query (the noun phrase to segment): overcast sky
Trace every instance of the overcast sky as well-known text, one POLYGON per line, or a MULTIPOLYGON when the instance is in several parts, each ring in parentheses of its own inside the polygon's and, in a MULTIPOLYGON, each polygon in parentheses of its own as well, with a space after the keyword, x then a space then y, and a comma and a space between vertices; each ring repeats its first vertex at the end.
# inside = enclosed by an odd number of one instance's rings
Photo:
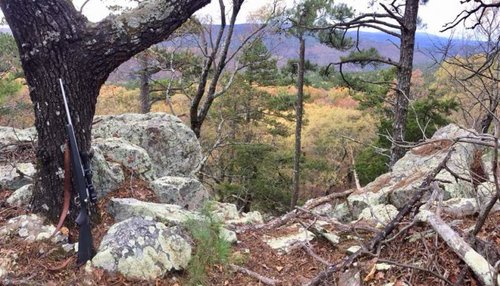
MULTIPOLYGON (((427 26, 423 31, 433 34, 441 35, 439 31, 445 23, 452 21, 463 8, 459 0, 430 0, 426 5, 420 6, 419 15, 427 26)), ((122 0, 109 0, 105 1, 99 0, 90 0, 83 12, 92 21, 98 21, 108 15, 109 12, 103 2, 108 3, 115 3, 117 4, 127 2, 122 0)), ((270 2, 270 0, 247 0, 243 5, 242 10, 238 19, 238 23, 243 23, 247 22, 248 15, 266 3, 270 2)), ((357 12, 364 12, 371 11, 368 7, 368 0, 338 0, 338 3, 345 3, 356 9, 357 12)), ((218 1, 212 0, 212 3, 196 13, 199 15, 212 15, 217 19, 218 11, 218 1)), ((78 8, 85 0, 75 0, 75 4, 78 8)), ((293 0, 285 0, 289 5, 293 5, 293 0)))

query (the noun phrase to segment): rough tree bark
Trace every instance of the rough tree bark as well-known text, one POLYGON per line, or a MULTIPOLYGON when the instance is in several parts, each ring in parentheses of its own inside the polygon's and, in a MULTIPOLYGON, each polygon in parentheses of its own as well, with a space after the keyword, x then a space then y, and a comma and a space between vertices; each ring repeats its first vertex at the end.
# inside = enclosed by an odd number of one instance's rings
POLYGON ((167 37, 197 10, 211 1, 207 0, 195 0, 147 1, 130 11, 117 16, 110 16, 98 23, 91 23, 75 9, 71 1, 62 0, 29 1, 17 0, 0 0, 0 6, 16 40, 35 112, 35 124, 38 134, 38 143, 36 151, 38 172, 35 181, 35 188, 32 203, 34 211, 43 213, 55 222, 61 206, 63 154, 63 146, 66 139, 64 107, 58 84, 58 78, 64 78, 71 113, 78 143, 82 150, 89 150, 91 141, 91 126, 98 94, 101 86, 114 69, 134 55, 167 37))
POLYGON ((410 96, 411 77, 413 66, 413 60, 415 40, 415 35, 417 24, 419 0, 406 0, 405 7, 404 17, 401 17, 401 33, 400 56, 397 77, 396 100, 392 138, 392 143, 390 151, 390 166, 392 167, 405 153, 405 148, 401 146, 404 142, 404 137, 407 114, 410 96))
POLYGON ((296 205, 299 197, 300 187, 300 168, 301 146, 301 134, 302 128, 303 110, 304 84, 305 62, 305 39, 302 34, 299 38, 299 60, 298 67, 297 90, 297 97, 295 106, 296 116, 295 141, 294 161, 293 178, 293 190, 291 204, 292 210, 296 205))

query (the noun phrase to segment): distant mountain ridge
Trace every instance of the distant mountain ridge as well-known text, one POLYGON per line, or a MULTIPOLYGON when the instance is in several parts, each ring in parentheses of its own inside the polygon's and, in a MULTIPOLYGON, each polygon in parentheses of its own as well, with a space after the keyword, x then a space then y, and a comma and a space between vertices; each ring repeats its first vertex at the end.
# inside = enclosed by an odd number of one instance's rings
MULTIPOLYGON (((414 67, 425 68, 435 63, 430 55, 433 54, 435 58, 441 58, 443 47, 447 45, 450 40, 447 38, 421 32, 416 33, 416 43, 414 57, 414 67)), ((359 31, 359 36, 360 40, 358 47, 362 49, 373 47, 377 49, 382 57, 397 61, 399 57, 399 50, 397 46, 399 43, 399 39, 393 36, 380 32, 359 31)), ((278 59, 278 63, 281 67, 290 59, 298 58, 298 40, 292 37, 286 37, 282 34, 271 34, 266 36, 264 41, 274 57, 278 59)), ((323 44, 313 37, 307 37, 306 42, 306 58, 312 62, 321 65, 339 61, 340 57, 348 55, 350 51, 341 51, 330 48, 323 44)), ((130 79, 139 68, 133 59, 121 65, 110 77, 109 81, 122 81, 130 79)), ((468 50, 474 47, 476 43, 472 41, 460 40, 452 40, 450 54, 463 54, 465 50, 468 50)), ((238 40, 248 34, 254 26, 253 24, 239 24, 235 26, 235 33, 232 39, 236 39, 234 46, 238 45, 238 40)), ((0 27, 0 32, 10 32, 9 27, 0 27)), ((347 32, 347 36, 356 37, 356 31, 347 32)), ((346 70, 357 70, 360 68, 352 66, 346 66, 346 70)), ((218 30, 218 25, 214 25, 213 29, 214 33, 218 30)), ((168 43, 163 44, 168 46, 168 43)), ((195 48, 194 43, 192 48, 195 48)))

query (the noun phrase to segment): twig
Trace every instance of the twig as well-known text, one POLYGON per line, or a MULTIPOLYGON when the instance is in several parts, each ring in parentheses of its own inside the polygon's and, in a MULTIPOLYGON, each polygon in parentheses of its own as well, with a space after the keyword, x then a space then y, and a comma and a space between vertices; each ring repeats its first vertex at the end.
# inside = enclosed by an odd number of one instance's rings
POLYGON ((230 267, 233 268, 234 271, 240 272, 248 275, 258 280, 262 283, 266 285, 277 285, 282 282, 281 281, 270 278, 263 276, 262 275, 243 267, 232 264, 230 264, 230 267))
POLYGON ((327 266, 330 265, 330 262, 329 262, 318 255, 307 245, 302 243, 301 248, 305 250, 307 254, 308 254, 316 260, 323 264, 327 266))

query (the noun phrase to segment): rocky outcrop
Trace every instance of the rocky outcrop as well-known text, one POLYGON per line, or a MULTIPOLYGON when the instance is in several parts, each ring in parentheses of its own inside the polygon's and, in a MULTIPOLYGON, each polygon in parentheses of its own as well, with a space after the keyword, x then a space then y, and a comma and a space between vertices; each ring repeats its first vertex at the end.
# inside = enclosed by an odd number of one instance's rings
POLYGON ((152 280, 163 276, 167 271, 174 270, 182 270, 187 266, 191 258, 191 246, 183 236, 182 231, 179 227, 168 227, 161 223, 137 217, 134 217, 115 224, 108 231, 104 237, 98 250, 98 252, 92 260, 92 265, 113 272, 118 272, 129 278, 152 280))
POLYGON ((179 205, 189 210, 192 210, 201 208, 209 196, 209 194, 201 183, 197 179, 181 177, 175 177, 166 176, 157 179, 151 183, 151 187, 157 196, 160 202, 162 203, 179 205))
MULTIPOLYGON (((452 143, 458 138, 468 137, 473 139, 476 135, 472 132, 453 124, 451 124, 438 130, 428 142, 408 151, 405 156, 394 165, 391 172, 383 175, 361 189, 348 196, 347 202, 337 205, 328 215, 342 221, 347 222, 363 218, 383 217, 382 224, 390 218, 407 203, 424 180, 441 162, 452 148, 452 143)), ((453 143, 454 149, 447 164, 448 170, 442 170, 436 177, 442 188, 441 198, 445 201, 445 211, 461 217, 461 212, 471 214, 475 212, 491 198, 495 189, 493 184, 486 182, 478 184, 474 182, 478 179, 471 175, 476 171, 472 168, 480 167, 486 178, 491 178, 491 164, 492 152, 484 151, 482 146, 466 142, 453 143)))
POLYGON ((97 122, 93 127, 92 135, 95 139, 120 138, 147 151, 152 163, 152 171, 157 177, 172 176, 176 176, 189 177, 194 175, 201 160, 201 148, 193 132, 176 117, 165 113, 149 113, 147 114, 127 114, 95 117, 97 122))

